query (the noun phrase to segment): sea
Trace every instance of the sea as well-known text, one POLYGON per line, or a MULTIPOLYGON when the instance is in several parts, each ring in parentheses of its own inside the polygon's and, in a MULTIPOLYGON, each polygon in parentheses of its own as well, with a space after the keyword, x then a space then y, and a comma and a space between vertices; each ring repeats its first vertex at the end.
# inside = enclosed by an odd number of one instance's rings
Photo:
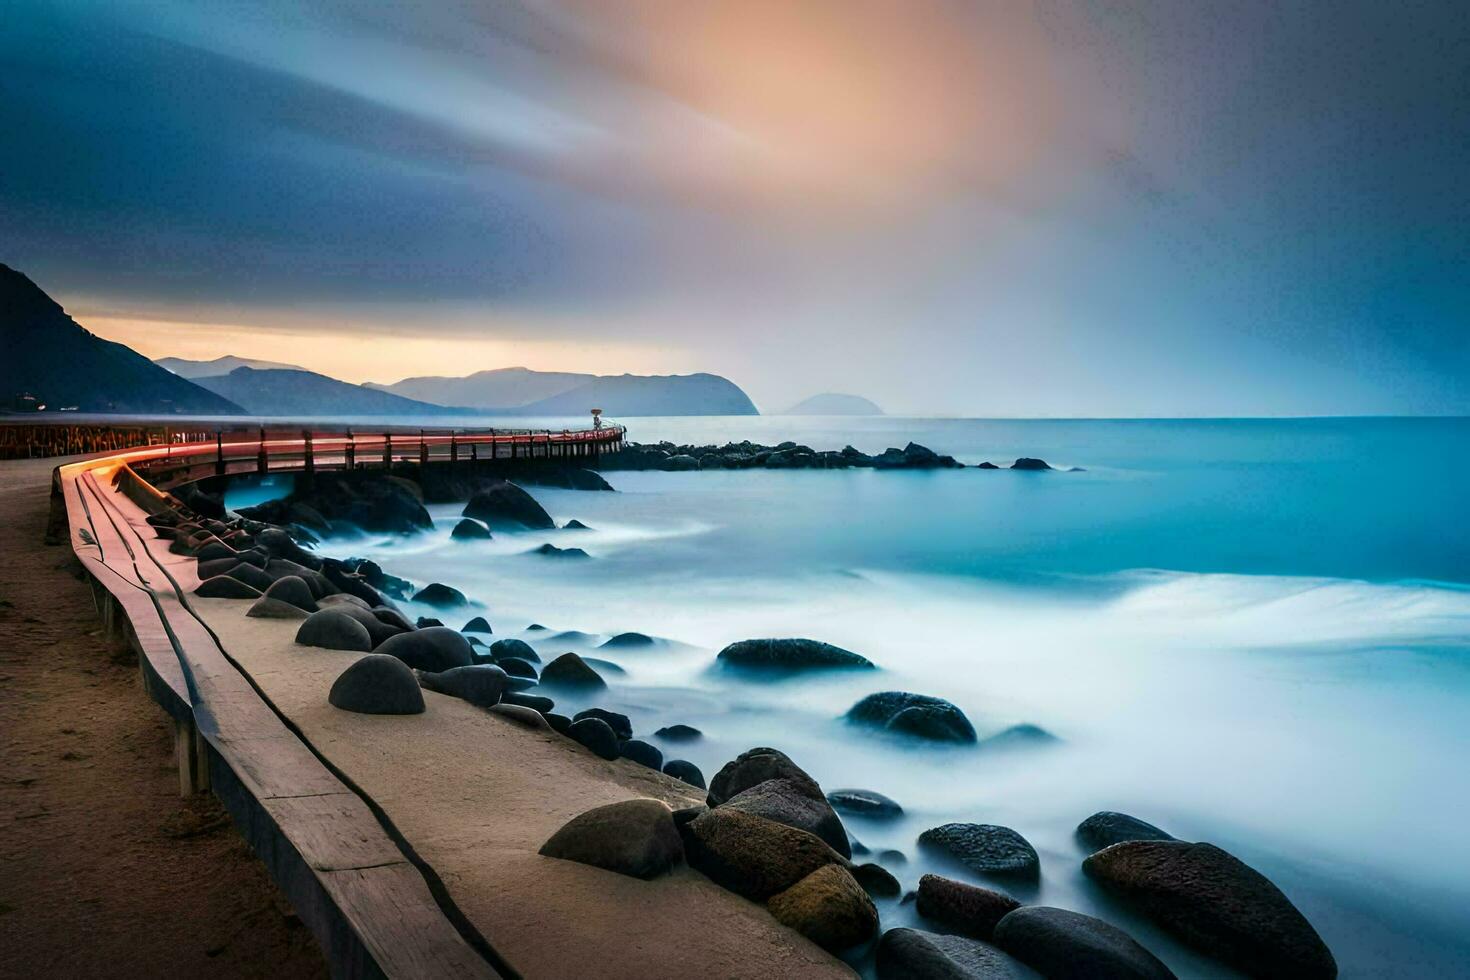
MULTIPOLYGON (((851 836, 910 890, 931 870, 1009 891, 1024 902, 1076 909, 1121 925, 1184 976, 1230 976, 1101 891, 1083 875, 1075 825, 1096 810, 1123 810, 1184 839, 1217 843, 1271 878, 1311 920, 1349 977, 1470 976, 1470 419, 1015 420, 796 417, 704 417, 629 419, 631 440, 704 444, 746 440, 876 452, 913 441, 969 464, 1039 456, 1055 470, 606 472, 617 493, 530 488, 559 524, 576 517, 592 530, 496 531, 493 541, 451 541, 460 505, 432 506, 433 532, 323 541, 324 553, 369 557, 418 585, 439 580, 463 591, 485 616, 498 636, 528 640, 545 660, 569 649, 599 659, 610 688, 596 697, 557 699, 566 714, 594 704, 629 714, 638 734, 710 775, 752 746, 781 748, 826 787, 875 789, 903 805, 898 821, 844 817, 851 836), (1027 837, 1042 858, 1039 884, 982 880, 915 846, 923 829, 955 821, 1007 825, 1027 837), (961 707, 982 737, 979 745, 937 745, 854 726, 842 716, 862 696, 890 689, 940 696, 961 707), (728 642, 757 637, 811 637, 863 654, 881 669, 756 678, 716 666, 715 656, 728 642), (630 630, 661 639, 650 648, 598 650, 605 639, 630 630), (650 734, 674 722, 700 728, 702 740, 674 745, 650 734), (545 541, 589 552, 583 562, 528 553, 545 541), (1016 725, 1035 725, 1055 738, 983 740, 1016 725)), ((884 926, 922 925, 911 902, 880 901, 884 926)), ((239 492, 232 504, 288 489, 284 484, 239 492)))

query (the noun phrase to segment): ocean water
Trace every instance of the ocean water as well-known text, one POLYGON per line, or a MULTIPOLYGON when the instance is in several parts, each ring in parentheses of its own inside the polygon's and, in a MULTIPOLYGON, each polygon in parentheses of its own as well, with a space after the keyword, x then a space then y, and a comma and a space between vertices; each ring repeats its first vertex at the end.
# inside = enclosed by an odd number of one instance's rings
MULTIPOLYGON (((578 517, 594 531, 497 532, 493 542, 451 542, 458 506, 431 508, 438 530, 413 538, 324 542, 326 552, 369 556, 413 582, 445 581, 474 598, 499 635, 528 639, 546 659, 570 648, 617 664, 604 696, 558 704, 568 714, 593 702, 631 715, 639 735, 678 721, 704 730, 702 742, 660 747, 710 774, 752 745, 781 747, 826 786, 871 788, 899 800, 907 814, 891 824, 845 817, 850 832, 871 850, 903 852, 883 862, 910 889, 928 869, 1005 888, 1024 901, 1075 908, 1120 923, 1184 976, 1228 976, 1098 891, 1082 876, 1074 825, 1097 809, 1124 810, 1186 839, 1216 842, 1270 876, 1317 926, 1347 976, 1470 976, 1470 785, 1465 758, 1470 733, 1470 420, 1015 421, 794 418, 633 419, 635 441, 797 440, 824 450, 850 444, 871 452, 912 440, 971 463, 1030 455, 1085 472, 833 471, 608 472, 618 494, 531 489, 559 522, 578 517), (1041 726, 1061 741, 1004 748, 939 746, 881 735, 843 722, 841 715, 865 693, 895 689, 942 696, 963 708, 983 738, 1020 722, 1041 726), (921 830, 953 820, 1008 825, 1030 839, 1042 857, 1041 884, 1022 888, 947 868, 914 846, 921 830), (769 680, 716 669, 713 654, 732 640, 765 636, 812 636, 864 654, 882 669, 769 680), (630 629, 663 638, 653 649, 596 651, 606 637, 630 629), (585 548, 594 558, 580 562, 524 554, 544 541, 585 548)), ((912 905, 880 902, 885 926, 914 923, 912 905)))

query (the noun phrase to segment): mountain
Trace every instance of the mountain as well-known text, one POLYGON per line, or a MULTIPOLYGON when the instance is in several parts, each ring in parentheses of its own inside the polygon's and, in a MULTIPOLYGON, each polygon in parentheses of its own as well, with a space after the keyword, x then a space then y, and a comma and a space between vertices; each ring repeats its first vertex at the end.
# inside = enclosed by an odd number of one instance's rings
POLYGON ((870 400, 856 395, 837 393, 823 393, 809 397, 779 414, 791 415, 871 416, 884 414, 881 408, 870 400))
POLYGON ((435 405, 340 381, 308 371, 279 369, 261 370, 240 366, 226 375, 198 378, 196 383, 244 407, 249 414, 265 416, 367 416, 467 414, 465 409, 435 405))
POLYGON ((244 367, 260 370, 305 370, 295 365, 237 357, 233 355, 227 355, 208 361, 189 360, 173 357, 168 357, 155 360, 155 364, 181 377, 194 379, 228 374, 237 368, 244 367))
POLYGON ((556 372, 540 372, 518 367, 479 372, 463 378, 433 377, 410 378, 392 385, 368 385, 375 389, 446 405, 465 405, 492 414, 560 416, 583 416, 593 407, 602 408, 609 417, 715 415, 759 415, 749 397, 737 386, 723 377, 707 374, 663 376, 602 376, 556 372))
POLYGON ((476 372, 465 377, 426 376, 409 378, 387 385, 369 383, 365 386, 409 398, 445 405, 460 405, 486 409, 514 408, 557 395, 594 380, 596 375, 561 372, 538 372, 520 366, 476 372))
POLYGON ((165 370, 124 345, 99 338, 76 323, 54 300, 23 274, 0 263, 0 366, 0 406, 9 407, 28 394, 50 410, 75 407, 78 411, 92 413, 234 415, 243 413, 238 405, 165 370))

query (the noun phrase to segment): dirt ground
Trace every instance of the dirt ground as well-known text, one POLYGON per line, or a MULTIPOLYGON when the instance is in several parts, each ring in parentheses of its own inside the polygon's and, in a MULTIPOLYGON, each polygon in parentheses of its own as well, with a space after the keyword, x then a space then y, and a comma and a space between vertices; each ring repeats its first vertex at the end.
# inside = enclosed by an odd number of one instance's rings
POLYGON ((43 545, 53 460, 0 462, 0 977, 271 977, 275 980, 327 976, 322 953, 210 795, 180 798, 168 717, 140 690, 135 660, 106 648, 90 592, 67 548, 43 545))

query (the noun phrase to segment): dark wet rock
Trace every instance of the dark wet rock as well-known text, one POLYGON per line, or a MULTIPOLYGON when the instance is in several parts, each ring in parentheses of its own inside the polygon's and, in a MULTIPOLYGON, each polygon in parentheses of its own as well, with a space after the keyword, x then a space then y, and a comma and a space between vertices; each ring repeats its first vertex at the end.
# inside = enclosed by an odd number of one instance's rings
POLYGON ((256 535, 255 544, 272 557, 285 559, 310 568, 319 570, 322 564, 322 559, 303 548, 284 530, 272 527, 263 529, 256 535))
POLYGON ((585 718, 573 722, 568 731, 568 736, 604 759, 611 760, 619 757, 619 743, 616 735, 607 723, 597 718, 585 718))
POLYGON ((865 863, 853 866, 850 870, 856 880, 871 896, 888 898, 897 897, 901 894, 901 886, 898 880, 887 870, 875 863, 865 863))
POLYGON ((589 526, 576 519, 571 519, 563 525, 563 530, 593 530, 589 526))
POLYGON ((545 631, 548 629, 543 625, 538 623, 533 623, 526 627, 526 631, 530 632, 533 631, 545 631))
MULTIPOLYGON (((330 596, 345 594, 352 595, 362 601, 365 608, 370 608, 373 603, 354 593, 351 589, 339 587, 323 573, 287 559, 272 558, 267 561, 264 571, 273 581, 288 576, 298 577, 306 582, 314 598, 319 601, 330 596)), ((365 596, 376 597, 379 603, 383 601, 374 590, 364 586, 365 596)))
POLYGON ((687 861, 691 866, 725 888, 754 901, 764 901, 793 885, 812 872, 828 864, 844 864, 844 859, 819 838, 804 831, 742 811, 722 806, 709 810, 682 827, 687 861))
POLYGON ((637 739, 625 739, 620 741, 619 748, 619 756, 656 771, 662 771, 663 761, 663 755, 659 749, 644 741, 637 739))
POLYGON ((565 630, 553 635, 550 639, 558 641, 577 644, 584 643, 590 643, 596 639, 596 636, 579 630, 565 630))
POLYGON ((219 575, 227 574, 241 563, 237 556, 232 553, 228 556, 199 561, 196 568, 197 575, 201 581, 205 579, 219 575))
POLYGON ((453 608, 467 605, 467 600, 463 593, 449 586, 437 582, 430 584, 412 596, 413 601, 420 602, 440 608, 453 608))
MULTIPOLYGON (((367 631, 374 646, 374 650, 378 650, 384 642, 391 638, 406 633, 400 627, 386 623, 370 610, 363 608, 358 603, 343 603, 329 605, 331 609, 349 616, 363 625, 367 631)), ((330 596, 322 601, 326 603, 330 596)), ((409 664, 416 667, 421 665, 409 664)))
POLYGON ((985 749, 1004 750, 1046 746, 1059 744, 1062 740, 1050 732, 1034 724, 1025 723, 1012 726, 981 740, 980 747, 985 749))
POLYGON ((524 727, 539 731, 552 732, 553 730, 543 714, 533 709, 516 704, 503 701, 486 709, 490 713, 496 714, 506 718, 524 727))
POLYGON ((456 667, 470 666, 473 662, 471 648, 463 636, 456 631, 445 627, 430 627, 398 634, 386 639, 376 648, 377 652, 397 657, 413 668, 429 672, 444 672, 456 667))
POLYGON ((978 469, 995 470, 1000 469, 1000 467, 989 461, 984 461, 978 464, 974 467, 978 469))
POLYGON ((911 735, 936 741, 971 743, 976 741, 975 730, 961 710, 948 701, 935 697, 904 692, 880 692, 865 697, 850 709, 846 716, 850 721, 882 728, 888 731, 911 735))
POLYGON ((317 604, 307 583, 298 576, 286 576, 273 582, 263 593, 264 598, 282 601, 297 607, 307 613, 317 612, 317 604))
POLYGON ((434 627, 443 626, 443 622, 437 618, 425 617, 417 617, 416 624, 418 628, 434 627))
POLYGON ((361 471, 316 474, 308 488, 301 484, 293 495, 240 510, 241 514, 252 519, 280 525, 315 526, 319 532, 346 523, 371 532, 409 533, 432 528, 432 521, 424 507, 421 488, 409 480, 379 471, 361 471))
MULTIPOLYGON (((381 592, 360 575, 348 571, 341 563, 331 560, 323 561, 321 573, 322 582, 332 585, 331 591, 340 591, 354 596, 363 601, 369 609, 388 605, 388 601, 381 592)), ((313 592, 317 591, 320 582, 313 586, 313 592)), ((304 575, 310 584, 312 579, 304 575)), ((399 593, 400 598, 408 593, 399 593)))
POLYGON ((838 864, 828 864, 815 870, 785 890, 771 897, 768 902, 768 909, 776 920, 800 933, 829 952, 837 952, 865 942, 876 934, 879 922, 877 910, 871 899, 847 869, 838 864))
POLYGON ((711 807, 719 806, 743 791, 771 779, 787 779, 801 785, 803 793, 825 800, 819 785, 799 766, 786 755, 778 750, 770 747, 756 747, 745 752, 721 768, 711 781, 707 801, 711 807))
POLYGON ((677 827, 682 828, 695 819, 708 811, 708 807, 701 805, 695 805, 677 809, 673 812, 673 818, 677 827))
POLYGON ((229 577, 242 582, 263 593, 271 587, 277 579, 268 574, 258 567, 244 563, 236 562, 233 568, 226 573, 229 577))
POLYGON ((561 714, 553 712, 547 712, 542 715, 554 731, 565 736, 569 736, 570 728, 573 722, 571 718, 561 714))
POLYGON ((552 836, 540 849, 541 855, 582 863, 638 878, 649 879, 665 873, 682 859, 683 845, 670 808, 659 800, 633 799, 598 807, 574 817, 552 836))
POLYGON ((666 761, 662 770, 665 774, 698 788, 702 789, 706 788, 706 783, 702 773, 693 763, 680 759, 666 761))
POLYGON ((464 508, 463 516, 478 519, 493 527, 507 523, 518 524, 531 529, 553 529, 555 525, 551 518, 536 500, 522 488, 508 481, 499 480, 475 493, 464 508))
POLYGON ((399 660, 385 655, 369 654, 348 667, 333 684, 329 693, 329 702, 339 709, 368 714, 418 714, 425 710, 422 694, 412 671, 399 660))
POLYGON ((518 657, 502 657, 494 659, 494 663, 502 668, 506 673, 512 677, 526 678, 535 681, 540 679, 534 666, 526 661, 518 657))
POLYGON ((553 699, 544 696, 528 694, 516 691, 502 694, 502 702, 526 707, 544 714, 552 711, 554 704, 553 699))
POLYGON ((877 853, 877 858, 881 861, 889 863, 902 865, 907 863, 907 857, 903 852, 895 849, 885 849, 877 853))
POLYGON ((303 620, 310 614, 299 607, 273 598, 263 596, 254 602, 246 615, 255 618, 303 620))
POLYGON ((421 686, 428 690, 458 698, 480 707, 487 707, 499 703, 506 688, 507 676, 501 668, 491 665, 457 666, 441 672, 419 671, 418 678, 421 686))
POLYGON ((886 931, 877 944, 875 965, 877 980, 1041 980, 1041 975, 997 948, 985 942, 961 936, 937 934, 908 928, 897 928, 886 931))
POLYGON ((850 837, 849 840, 851 855, 856 856, 868 856, 872 850, 855 837, 850 837))
POLYGON ((703 733, 699 729, 683 724, 675 724, 657 729, 655 735, 670 741, 681 742, 693 741, 702 738, 703 733))
POLYGON ((627 674, 625 669, 619 665, 611 661, 605 659, 593 657, 584 657, 584 662, 601 674, 605 675, 609 674, 622 676, 627 674))
POLYGON ((207 598, 238 599, 255 599, 261 596, 261 591, 229 575, 218 575, 201 582, 195 589, 193 594, 207 598))
POLYGON ((924 831, 919 838, 920 844, 944 852, 972 871, 984 874, 1032 879, 1038 878, 1040 869, 1039 858, 1033 846, 1014 830, 998 825, 963 823, 951 823, 924 831))
POLYGON ((1043 460, 1035 458, 1027 458, 1023 457, 1015 460, 1010 469, 1039 471, 1052 469, 1052 467, 1043 460))
POLYGON ((451 531, 451 538, 455 540, 490 540, 492 536, 488 527, 482 522, 469 518, 462 518, 451 531))
POLYGON ((996 924, 1009 913, 1021 907, 1018 901, 1000 892, 932 874, 921 876, 917 892, 917 910, 920 915, 942 926, 947 930, 987 941, 991 939, 996 924))
POLYGON ((508 638, 495 641, 490 646, 490 655, 495 658, 514 657, 530 663, 539 663, 541 659, 534 649, 524 641, 512 638, 508 638))
POLYGON ((325 609, 329 608, 338 609, 345 607, 350 607, 365 611, 370 611, 368 604, 363 600, 355 596, 344 593, 337 593, 320 598, 317 603, 320 608, 325 609))
POLYGON ((575 653, 569 652, 559 656, 547 664, 542 671, 540 679, 542 684, 566 687, 591 688, 601 688, 606 686, 605 682, 599 674, 575 653))
POLYGON ((717 655, 717 661, 724 665, 769 670, 795 670, 815 668, 855 668, 872 669, 875 665, 862 656, 824 642, 807 639, 792 638, 788 639, 756 639, 740 641, 728 645, 717 655))
POLYGON ((369 610, 380 622, 406 632, 418 628, 412 623, 398 610, 384 606, 379 606, 369 610))
POLYGON ((653 638, 639 632, 623 632, 612 637, 602 644, 601 648, 639 648, 653 646, 657 642, 653 638))
POLYGON ((493 632, 489 623, 483 616, 477 616, 472 618, 461 628, 461 632, 474 632, 486 634, 492 634, 493 632))
POLYGON ((367 630, 361 623, 337 609, 324 609, 309 615, 299 628, 295 637, 295 642, 302 645, 337 650, 369 652, 373 649, 371 638, 367 630))
POLYGON ((623 714, 598 707, 592 707, 579 712, 573 716, 573 720, 580 720, 587 717, 599 718, 607 723, 620 739, 631 739, 633 734, 632 724, 628 716, 623 714))
POLYGON ((1014 910, 1001 919, 994 929, 994 944, 1052 980, 1174 980, 1173 972, 1126 932, 1102 920, 1076 912, 1051 907, 1035 906, 1014 910))
POLYGON ((838 812, 856 814, 875 819, 893 819, 903 814, 902 807, 895 801, 877 792, 860 789, 838 789, 827 794, 827 800, 838 812))
POLYGON ((732 796, 721 806, 742 811, 806 831, 820 838, 845 858, 851 857, 851 849, 846 832, 839 817, 818 789, 814 794, 811 789, 814 784, 808 779, 777 778, 763 781, 732 796))
POLYGON ((1100 811, 1088 817, 1077 826, 1076 837, 1091 853, 1118 843, 1139 840, 1175 840, 1173 836, 1153 825, 1129 815, 1112 811, 1100 811))
POLYGON ((660 468, 667 471, 692 471, 700 468, 700 461, 693 456, 685 454, 671 456, 664 460, 660 468))
POLYGON ((528 553, 537 555, 568 559, 585 559, 591 557, 586 551, 580 548, 560 548, 548 542, 541 545, 528 553))
POLYGON ((1248 974, 1300 978, 1332 978, 1338 974, 1334 958, 1314 928, 1284 894, 1264 876, 1225 851, 1210 844, 1173 841, 1129 841, 1112 845, 1084 860, 1083 871, 1189 945, 1248 974))

